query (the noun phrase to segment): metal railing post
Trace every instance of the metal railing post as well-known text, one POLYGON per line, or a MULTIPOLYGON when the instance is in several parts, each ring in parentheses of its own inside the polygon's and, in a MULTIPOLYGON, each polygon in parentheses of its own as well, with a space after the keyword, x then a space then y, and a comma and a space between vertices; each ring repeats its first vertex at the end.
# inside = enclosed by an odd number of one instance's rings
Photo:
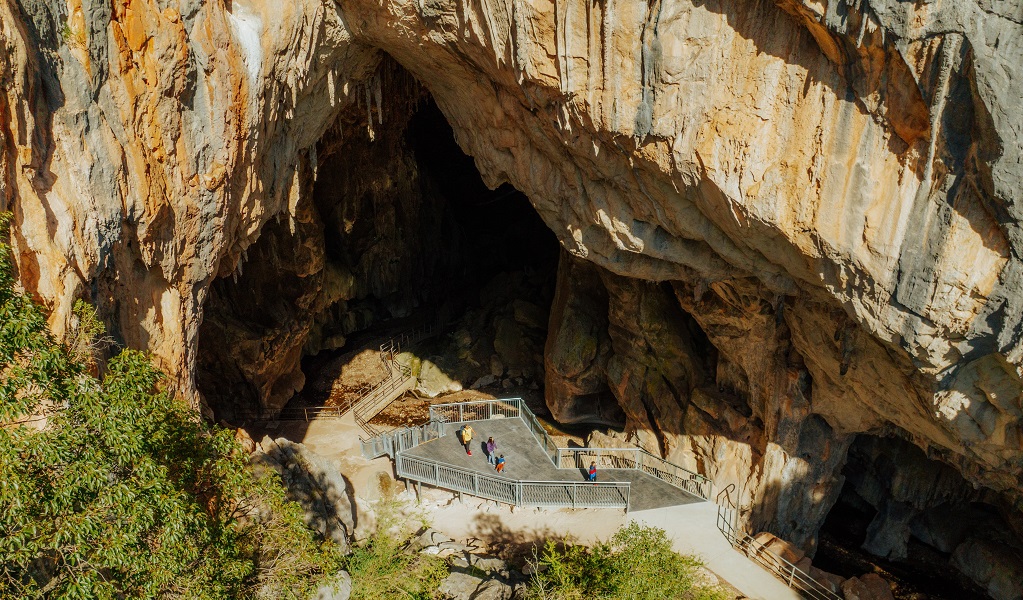
POLYGON ((459 422, 463 422, 463 408, 461 404, 458 405, 459 422))

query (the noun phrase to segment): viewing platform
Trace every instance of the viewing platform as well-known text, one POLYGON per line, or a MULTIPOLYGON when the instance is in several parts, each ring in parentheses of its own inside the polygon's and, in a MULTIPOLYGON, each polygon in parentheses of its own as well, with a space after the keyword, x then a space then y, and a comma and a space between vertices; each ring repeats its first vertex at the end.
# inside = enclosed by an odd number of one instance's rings
POLYGON ((363 453, 368 459, 385 454, 394 458, 397 477, 514 505, 587 508, 618 508, 626 510, 644 510, 682 505, 705 500, 710 497, 710 482, 705 477, 636 448, 558 448, 520 398, 434 405, 430 407, 430 422, 421 427, 404 429, 378 436, 363 442, 363 453), (501 474, 488 462, 485 446, 488 437, 493 437, 497 446, 495 454, 504 456, 507 464, 501 474), (468 423, 475 431, 468 455, 457 434, 468 423), (587 471, 591 462, 597 466, 597 482, 589 482, 587 471))
POLYGON ((361 442, 361 450, 367 460, 386 455, 393 459, 396 476, 418 486, 424 484, 516 506, 623 509, 631 519, 666 529, 676 550, 701 555, 709 568, 753 600, 842 600, 836 591, 817 581, 795 565, 776 555, 738 528, 728 495, 734 486, 720 492, 724 505, 711 501, 713 491, 710 479, 637 448, 597 448, 557 447, 521 398, 431 405, 428 424, 387 432, 361 442), (485 444, 490 436, 496 443, 495 454, 505 458, 506 464, 501 474, 488 462, 485 444), (474 431, 468 454, 457 433, 468 423, 474 431), (589 464, 597 464, 597 482, 588 481, 589 464))

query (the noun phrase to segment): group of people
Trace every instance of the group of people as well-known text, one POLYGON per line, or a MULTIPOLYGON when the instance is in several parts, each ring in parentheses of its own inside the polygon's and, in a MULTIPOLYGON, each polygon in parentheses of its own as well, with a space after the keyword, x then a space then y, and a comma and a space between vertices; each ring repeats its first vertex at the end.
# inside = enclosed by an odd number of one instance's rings
MULTIPOLYGON (((497 472, 501 473, 505 467, 506 460, 503 454, 497 455, 496 452, 497 445, 493 437, 489 437, 484 447, 489 463, 494 466, 497 472)), ((459 432, 460 439, 466 450, 467 455, 472 456, 471 443, 475 433, 470 424, 465 424, 459 432)))
MULTIPOLYGON (((504 454, 496 455, 497 446, 493 437, 489 437, 484 447, 489 463, 494 466, 497 472, 501 473, 505 467, 506 462, 504 454)), ((459 438, 465 448, 467 455, 472 456, 471 442, 475 433, 471 425, 466 424, 458 431, 459 438)), ((587 473, 589 482, 596 482, 597 472, 595 460, 590 465, 587 473)))

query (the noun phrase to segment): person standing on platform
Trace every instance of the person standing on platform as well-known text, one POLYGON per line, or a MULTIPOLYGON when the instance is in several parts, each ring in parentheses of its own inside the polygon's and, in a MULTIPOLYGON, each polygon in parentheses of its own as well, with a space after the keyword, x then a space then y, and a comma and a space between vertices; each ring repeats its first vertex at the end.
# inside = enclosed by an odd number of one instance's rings
POLYGON ((496 472, 501 473, 505 467, 506 461, 502 453, 496 460, 496 472))
POLYGON ((588 476, 589 481, 594 483, 596 482, 597 472, 595 461, 591 461, 591 463, 589 467, 588 476))
POLYGON ((470 424, 465 424, 461 430, 460 434, 460 438, 466 450, 467 455, 471 456, 472 453, 470 445, 474 434, 474 432, 470 424))
POLYGON ((486 443, 485 447, 488 459, 488 462, 492 465, 496 465, 496 457, 495 453, 496 447, 496 443, 493 438, 494 437, 489 437, 486 443))

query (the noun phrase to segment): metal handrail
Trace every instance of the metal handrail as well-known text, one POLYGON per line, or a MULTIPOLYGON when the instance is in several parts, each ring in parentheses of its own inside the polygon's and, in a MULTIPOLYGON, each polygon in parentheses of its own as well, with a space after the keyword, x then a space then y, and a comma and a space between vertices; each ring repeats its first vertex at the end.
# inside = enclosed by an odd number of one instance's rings
POLYGON ((493 405, 502 404, 514 406, 519 414, 508 414, 504 416, 518 416, 526 425, 530 432, 557 468, 566 468, 561 465, 562 457, 565 453, 618 451, 636 453, 631 466, 621 466, 613 468, 637 469, 647 473, 677 488, 706 500, 710 498, 712 491, 712 481, 705 476, 665 460, 638 447, 622 448, 559 448, 549 436, 536 417, 521 398, 511 398, 494 400, 478 400, 430 405, 430 418, 455 423, 492 419, 493 405), (477 407, 488 407, 487 410, 476 410, 477 407), (449 418, 455 414, 458 414, 456 419, 449 418), (467 415, 476 418, 466 419, 467 415))
POLYGON ((717 527, 733 547, 786 583, 791 588, 810 600, 843 600, 840 596, 789 561, 771 551, 768 547, 737 527, 737 510, 730 496, 736 487, 733 482, 718 494, 717 527))
POLYGON ((417 457, 411 457, 399 452, 395 454, 395 469, 399 477, 508 504, 531 506, 551 506, 581 508, 614 508, 629 509, 631 487, 629 482, 596 482, 542 481, 517 480, 467 469, 439 461, 417 457))
POLYGON ((395 458, 396 454, 415 447, 422 443, 443 437, 445 433, 442 423, 432 421, 419 427, 408 427, 377 435, 368 439, 360 439, 362 455, 369 460, 385 455, 395 458))
POLYGON ((350 411, 356 410, 355 417, 357 422, 370 436, 380 433, 367 423, 382 407, 376 408, 385 398, 390 402, 389 394, 412 379, 412 366, 400 363, 396 357, 400 353, 402 344, 408 345, 426 338, 435 333, 432 324, 399 335, 380 345, 380 356, 387 370, 387 376, 374 384, 365 384, 356 390, 354 399, 346 399, 344 406, 331 406, 327 405, 307 407, 282 408, 270 417, 262 411, 248 411, 235 413, 237 417, 245 420, 308 421, 319 418, 341 418, 350 411))

